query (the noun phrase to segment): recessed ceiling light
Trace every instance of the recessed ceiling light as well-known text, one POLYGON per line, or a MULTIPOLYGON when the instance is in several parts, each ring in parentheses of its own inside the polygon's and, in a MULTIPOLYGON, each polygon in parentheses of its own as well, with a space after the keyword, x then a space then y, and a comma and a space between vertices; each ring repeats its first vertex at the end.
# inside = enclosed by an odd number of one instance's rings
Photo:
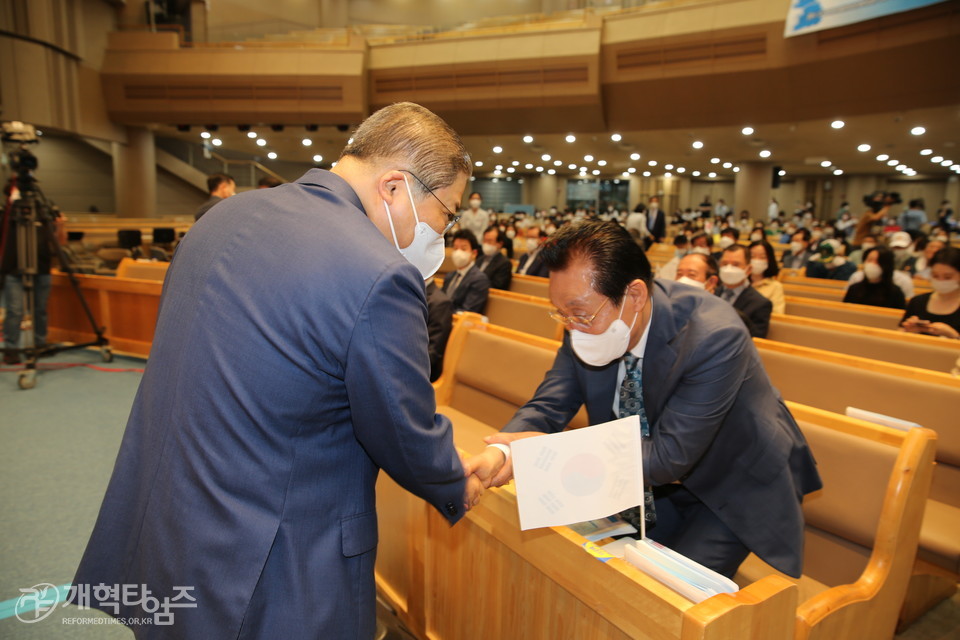
POLYGON ((498 154, 502 153, 503 150, 501 146, 497 145, 492 148, 493 153, 498 154))
POLYGON ((857 147, 858 151, 862 152, 866 152, 871 150, 871 145, 864 143, 865 144, 861 144, 857 147))
POLYGON ((738 166, 736 167, 734 167, 733 170, 734 173, 738 173, 740 171, 740 167, 738 166))
POLYGON ((650 160, 649 162, 648 160, 648 166, 654 167, 652 166, 657 166, 658 162, 654 160, 650 160))
POLYGON ((510 164, 515 167, 520 165, 519 161, 515 160, 510 164))
POLYGON ((622 171, 622 176, 626 178, 627 178, 631 175, 630 174, 628 171, 624 171, 623 173, 622 171))
POLYGON ((747 126, 742 129, 741 132, 744 135, 752 135, 754 132, 754 128, 747 126))
POLYGON ((576 137, 572 134, 568 134, 565 138, 566 142, 571 143, 575 142, 576 141, 576 137))
POLYGON ((717 174, 714 172, 710 172, 708 175, 709 178, 716 178, 717 174))
POLYGON ((705 144, 701 141, 697 140, 692 142, 691 146, 696 149, 701 149, 704 145, 705 144))
POLYGON ((221 146, 222 144, 222 140, 218 138, 212 138, 211 143, 215 146, 221 146))
POLYGON ((672 177, 672 173, 668 171, 669 172, 665 172, 664 175, 665 178, 669 178, 672 177))
POLYGON ((277 153, 272 151, 267 154, 267 155, 269 159, 273 160, 277 158, 277 153))
POLYGON ((534 139, 531 135, 525 135, 523 138, 523 142, 528 143, 532 143, 534 139))
POLYGON ((266 146, 267 142, 264 138, 259 138, 256 142, 257 146, 262 146, 260 147, 266 146))
POLYGON ((780 170, 778 175, 782 177, 786 175, 786 171, 784 170, 780 170))
POLYGON ((568 169, 573 170, 577 169, 577 165, 573 163, 569 164, 568 165, 568 169))
POLYGON ((906 165, 904 164, 899 164, 896 166, 896 170, 901 171, 903 171, 907 169, 906 165))
POLYGON ((551 160, 552 158, 550 154, 546 154, 546 153, 541 156, 542 161, 546 162, 551 160))
POLYGON ((925 156, 933 154, 931 149, 924 149, 920 151, 920 155, 925 156))
POLYGON ((323 155, 317 154, 313 156, 313 161, 316 163, 321 163, 323 159, 323 155))
POLYGON ((900 164, 898 160, 892 159, 887 161, 887 165, 890 166, 895 166, 899 164, 900 164))
POLYGON ((542 172, 544 171, 544 167, 542 166, 537 166, 536 169, 537 172, 542 172))
POLYGON ((885 154, 881 154, 876 156, 876 160, 881 162, 885 161, 889 159, 889 155, 885 154))
POLYGON ((695 170, 690 174, 695 177, 699 177, 701 174, 701 172, 697 170, 695 170))
POLYGON ((588 154, 589 155, 585 155, 583 158, 585 162, 591 162, 595 159, 594 158, 593 156, 588 154))
POLYGON ((720 163, 720 159, 718 157, 714 157, 710 159, 710 162, 713 164, 718 164, 720 163))
POLYGON ((615 142, 618 142, 622 140, 622 136, 618 133, 615 133, 611 135, 611 140, 615 142))
POLYGON ((838 176, 843 174, 843 171, 840 169, 835 169, 832 174, 838 176))
POLYGON ((554 160, 553 164, 555 165, 553 166, 559 167, 563 164, 561 160, 554 160))
POLYGON ((941 166, 947 167, 952 165, 954 161, 945 159, 941 162, 941 166))
POLYGON ((926 131, 925 127, 919 126, 915 126, 917 127, 912 128, 910 132, 912 134, 916 136, 923 135, 926 131))
POLYGON ((950 169, 956 171, 960 171, 960 165, 956 164, 950 167, 950 169))
POLYGON ((253 139, 257 138, 257 134, 255 132, 251 131, 247 132, 247 138, 253 139))
POLYGON ((208 139, 211 138, 211 134, 207 131, 203 131, 200 133, 200 137, 204 139, 208 139))
POLYGON ((499 176, 500 176, 502 172, 501 171, 500 169, 495 169, 494 174, 494 175, 499 176))
POLYGON ((515 168, 513 167, 509 167, 505 170, 508 171, 506 172, 511 174, 515 172, 515 168))
POLYGON ((667 170, 672 170, 674 167, 674 165, 672 164, 667 164, 663 167, 667 170))
POLYGON ((944 157, 937 155, 939 156, 934 156, 929 160, 934 163, 938 163, 942 161, 944 157))
POLYGON ((683 173, 686 171, 685 167, 679 167, 676 169, 678 173, 683 173))
POLYGON ((636 173, 637 169, 634 167, 629 167, 627 171, 628 173, 633 174, 631 173, 636 173))
POLYGON ((527 163, 523 166, 526 170, 530 170, 534 168, 532 167, 535 166, 531 163, 527 163))
POLYGON ((821 167, 822 167, 826 168, 831 166, 832 164, 832 162, 828 160, 825 160, 820 163, 821 167))
POLYGON ((554 175, 556 174, 556 170, 552 168, 547 171, 547 173, 550 175, 554 175))
POLYGON ((302 138, 302 145, 308 147, 312 145, 312 140, 308 138, 304 138, 303 140, 302 138))
POLYGON ((644 171, 642 175, 645 177, 649 177, 651 176, 651 172, 649 171, 644 171))
POLYGON ((831 123, 831 127, 835 129, 840 129, 844 127, 845 126, 845 122, 841 120, 836 120, 831 123))
POLYGON ((597 162, 598 166, 606 166, 607 162, 606 160, 598 160, 597 162))
POLYGON ((592 172, 593 175, 600 175, 600 170, 598 169, 594 169, 592 172))
POLYGON ((732 163, 730 162, 724 162, 722 165, 723 167, 728 169, 732 167, 732 163))
POLYGON ((583 166, 582 166, 578 168, 581 173, 585 173, 587 171, 587 167, 583 166))
POLYGON ((763 158, 767 158, 771 156, 772 152, 768 150, 762 150, 759 152, 759 156, 763 158))
POLYGON ((640 154, 635 152, 630 155, 630 159, 634 161, 636 161, 640 160, 641 156, 640 154))

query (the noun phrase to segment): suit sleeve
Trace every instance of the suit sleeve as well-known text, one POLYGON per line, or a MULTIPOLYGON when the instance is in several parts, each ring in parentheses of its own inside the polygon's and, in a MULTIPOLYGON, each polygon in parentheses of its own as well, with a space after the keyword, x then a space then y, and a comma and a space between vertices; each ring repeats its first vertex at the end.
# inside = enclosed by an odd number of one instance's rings
POLYGON ((475 273, 468 283, 461 284, 456 293, 459 293, 461 288, 465 287, 467 290, 459 310, 483 314, 488 300, 490 285, 490 280, 485 274, 477 269, 472 269, 475 273))
POLYGON ((533 398, 518 410, 514 416, 501 431, 507 432, 538 431, 545 433, 556 433, 566 428, 585 401, 576 373, 575 357, 569 344, 569 337, 565 336, 564 341, 556 356, 553 366, 547 373, 535 393, 533 398))
POLYGON ((754 291, 755 295, 751 304, 750 317, 753 328, 751 332, 751 337, 766 338, 769 330, 770 318, 772 311, 772 302, 754 291))
POLYGON ((697 464, 714 440, 726 417, 736 400, 742 384, 748 373, 749 359, 745 351, 752 345, 748 334, 740 323, 731 323, 711 333, 691 355, 680 381, 672 391, 662 413, 651 428, 654 432, 653 437, 643 440, 644 482, 661 485, 683 479, 697 464))
POLYGON ((503 290, 509 290, 512 277, 510 261, 505 259, 497 264, 490 275, 491 287, 503 290))
POLYGON ((461 464, 453 443, 452 426, 448 418, 436 414, 435 396, 429 380, 428 345, 425 296, 422 283, 413 269, 389 267, 374 284, 361 310, 348 346, 344 375, 355 435, 373 461, 403 487, 431 504, 453 524, 462 516, 465 481, 461 464))
POLYGON ((428 337, 429 341, 430 381, 435 380, 441 374, 445 348, 452 329, 452 322, 453 306, 448 296, 438 294, 428 301, 428 337))

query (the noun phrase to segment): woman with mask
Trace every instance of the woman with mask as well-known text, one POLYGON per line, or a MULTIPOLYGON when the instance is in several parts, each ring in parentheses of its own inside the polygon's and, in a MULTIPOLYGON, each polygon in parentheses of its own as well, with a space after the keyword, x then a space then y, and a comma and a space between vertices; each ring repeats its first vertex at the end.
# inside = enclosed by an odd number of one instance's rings
POLYGON ((918 240, 918 248, 920 255, 915 256, 907 260, 903 270, 908 273, 917 278, 929 279, 931 269, 930 262, 935 254, 946 246, 946 243, 937 238, 931 238, 922 243, 918 240))
POLYGON ((932 292, 916 296, 910 300, 900 326, 906 331, 940 336, 960 340, 960 249, 948 247, 937 252, 930 262, 932 292))
POLYGON ((777 279, 779 272, 779 267, 776 261, 774 249, 766 240, 753 241, 749 246, 751 273, 751 285, 759 293, 770 300, 773 306, 772 312, 782 314, 786 312, 785 305, 785 295, 782 283, 777 279))
POLYGON ((894 262, 892 252, 888 249, 880 247, 875 247, 865 252, 863 262, 863 279, 851 285, 845 295, 843 301, 851 303, 882 307, 901 309, 905 308, 906 302, 903 291, 893 282, 894 270, 894 262))

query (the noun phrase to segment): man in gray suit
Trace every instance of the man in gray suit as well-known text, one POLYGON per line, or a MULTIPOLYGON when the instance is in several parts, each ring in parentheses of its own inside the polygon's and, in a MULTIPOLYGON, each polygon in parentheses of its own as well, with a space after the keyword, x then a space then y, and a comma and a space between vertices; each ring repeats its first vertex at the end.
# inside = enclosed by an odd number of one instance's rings
POLYGON ((233 196, 202 216, 180 245, 165 281, 152 350, 128 423, 100 514, 77 573, 75 604, 97 607, 123 619, 149 617, 147 596, 174 604, 172 625, 136 625, 137 638, 229 639, 240 638, 372 638, 375 630, 374 565, 378 536, 374 486, 380 469, 438 510, 452 525, 483 489, 475 477, 465 481, 449 420, 437 414, 430 382, 424 281, 444 260, 443 233, 452 225, 470 170, 469 158, 457 134, 432 112, 411 103, 399 103, 374 113, 357 129, 333 171, 312 169, 295 182, 233 196), (110 592, 93 587, 131 584, 137 593, 114 608, 110 592))
MULTIPOLYGON (((822 486, 811 453, 792 416, 767 376, 749 334, 731 306, 712 295, 678 283, 652 279, 648 261, 631 236, 616 224, 589 222, 565 226, 543 248, 543 258, 550 270, 550 297, 557 310, 553 315, 569 327, 553 366, 530 401, 517 412, 501 433, 486 440, 494 445, 564 429, 584 403, 592 425, 627 415, 639 415, 646 432, 642 446, 644 484, 651 487, 656 522, 647 536, 729 577, 751 551, 779 570, 796 577, 801 574, 803 530, 801 496, 822 486)), ((502 450, 490 447, 466 464, 488 484, 498 486, 512 478, 512 466, 502 450)))

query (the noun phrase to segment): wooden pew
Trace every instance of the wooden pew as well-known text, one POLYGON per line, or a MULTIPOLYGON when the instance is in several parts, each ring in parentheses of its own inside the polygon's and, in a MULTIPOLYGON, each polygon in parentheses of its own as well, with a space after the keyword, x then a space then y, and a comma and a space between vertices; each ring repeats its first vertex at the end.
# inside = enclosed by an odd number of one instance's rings
MULTIPOLYGON (((832 290, 839 293, 841 300, 848 286, 848 282, 844 280, 835 280, 820 278, 811 278, 801 275, 800 270, 781 270, 780 279, 784 286, 791 285, 796 285, 806 287, 813 287, 832 290)), ((917 295, 930 292, 932 290, 930 286, 929 281, 924 279, 914 278, 914 294, 917 295)))
MULTIPOLYGON (((817 460, 824 488, 804 498, 804 513, 806 522, 803 577, 796 581, 800 589, 795 638, 799 640, 825 640, 893 637, 914 562, 922 513, 932 474, 936 436, 930 429, 915 429, 905 432, 864 422, 791 402, 788 406, 797 420, 817 460)), ((738 571, 737 583, 747 584, 773 573, 793 581, 751 554, 738 571)))
MULTIPOLYGON (((105 329, 105 334, 115 352, 145 357, 149 355, 156 323, 162 282, 153 280, 118 279, 114 277, 91 275, 76 275, 77 280, 98 324, 105 329)), ((77 296, 65 274, 54 271, 51 279, 52 285, 48 308, 48 339, 53 342, 92 342, 95 337, 77 296)))
POLYGON ((147 280, 163 282, 170 263, 165 262, 142 260, 136 260, 129 258, 123 258, 117 268, 116 277, 121 278, 147 280))
POLYGON ((960 340, 951 340, 930 336, 785 314, 772 314, 767 339, 783 343, 816 348, 888 362, 948 373, 960 357, 960 340))
POLYGON ((517 293, 545 298, 549 298, 549 278, 518 274, 514 274, 511 280, 510 291, 517 293))
POLYGON ((492 324, 506 327, 526 333, 559 341, 563 339, 564 326, 551 318, 548 314, 553 309, 553 305, 545 298, 495 289, 490 289, 485 315, 492 324))
POLYGON ((904 621, 954 593, 960 574, 960 471, 960 425, 955 416, 960 403, 960 380, 948 374, 766 340, 754 339, 766 369, 774 384, 787 399, 841 414, 850 406, 912 421, 938 433, 937 463, 921 529, 917 565, 904 615, 904 621))
MULTIPOLYGON (((377 587, 404 623, 418 635, 438 640, 469 637, 544 639, 567 638, 590 639, 775 640, 792 638, 797 587, 778 576, 769 576, 734 594, 722 594, 695 605, 621 559, 599 561, 584 550, 585 539, 564 526, 520 532, 513 485, 487 491, 478 506, 452 528, 428 505, 404 492, 385 476, 381 476, 377 490, 380 537, 376 569, 377 587)), ((444 373, 437 385, 438 411, 452 418, 456 443, 471 455, 483 448, 482 437, 496 430, 530 397, 554 358, 557 342, 461 318, 448 346, 444 373)), ((573 425, 586 424, 582 412, 573 425)))
POLYGON ((891 309, 826 300, 819 300, 802 296, 786 295, 786 313, 790 315, 820 319, 892 330, 897 330, 904 311, 891 309))

